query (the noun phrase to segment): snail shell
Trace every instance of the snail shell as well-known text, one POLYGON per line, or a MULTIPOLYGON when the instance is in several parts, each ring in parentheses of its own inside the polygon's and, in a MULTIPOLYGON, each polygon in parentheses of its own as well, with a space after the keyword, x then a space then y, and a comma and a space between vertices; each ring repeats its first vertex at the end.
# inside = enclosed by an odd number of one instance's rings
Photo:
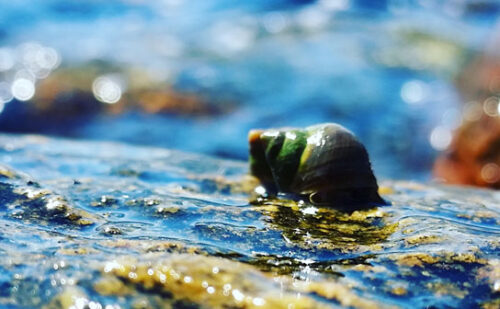
POLYGON ((260 180, 268 194, 289 193, 308 198, 311 203, 340 208, 361 208, 387 204, 379 195, 377 182, 372 170, 367 151, 351 132, 339 125, 331 123, 309 126, 305 129, 287 128, 263 130, 253 130, 249 133, 250 155, 250 172, 260 180))

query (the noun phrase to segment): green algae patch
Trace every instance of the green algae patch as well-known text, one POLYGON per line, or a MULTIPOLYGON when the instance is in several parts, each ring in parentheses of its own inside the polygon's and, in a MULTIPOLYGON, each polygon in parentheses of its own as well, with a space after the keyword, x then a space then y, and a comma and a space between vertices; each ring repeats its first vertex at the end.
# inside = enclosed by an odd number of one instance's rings
POLYGON ((167 258, 146 262, 132 258, 121 260, 110 261, 102 268, 103 278, 94 287, 98 293, 104 295, 121 294, 131 288, 139 290, 149 294, 160 295, 166 302, 171 304, 178 301, 183 301, 194 304, 203 308, 325 308, 327 306, 305 295, 299 296, 289 288, 282 288, 278 282, 266 276, 247 265, 218 258, 195 255, 173 254, 167 258), (116 289, 117 284, 120 288, 116 289))

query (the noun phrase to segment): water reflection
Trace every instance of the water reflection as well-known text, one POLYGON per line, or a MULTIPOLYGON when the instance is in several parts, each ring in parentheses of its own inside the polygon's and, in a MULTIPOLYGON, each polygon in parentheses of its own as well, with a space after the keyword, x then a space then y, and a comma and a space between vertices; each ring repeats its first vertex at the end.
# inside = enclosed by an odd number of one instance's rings
POLYGON ((317 208, 302 202, 297 203, 293 201, 280 200, 267 200, 256 205, 256 210, 261 212, 268 217, 267 221, 275 228, 282 232, 285 241, 296 244, 300 247, 319 250, 325 249, 345 252, 356 251, 362 246, 370 245, 383 242, 397 229, 397 223, 391 222, 389 214, 384 212, 383 208, 374 208, 366 210, 360 210, 348 213, 325 207, 317 208))

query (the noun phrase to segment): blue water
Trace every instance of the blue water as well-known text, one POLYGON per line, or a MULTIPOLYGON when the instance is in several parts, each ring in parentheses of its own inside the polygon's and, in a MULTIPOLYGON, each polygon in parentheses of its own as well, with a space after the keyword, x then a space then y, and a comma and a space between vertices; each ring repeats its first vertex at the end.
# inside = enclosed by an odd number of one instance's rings
MULTIPOLYGON (((28 41, 56 49, 61 59, 60 67, 78 67, 98 58, 122 70, 138 68, 151 74, 159 83, 178 91, 194 93, 205 98, 216 109, 229 109, 225 113, 205 116, 151 115, 132 109, 118 115, 100 113, 57 119, 31 113, 30 103, 13 99, 6 103, 0 116, 0 130, 11 132, 32 132, 90 139, 114 140, 186 150, 230 158, 247 159, 247 130, 258 127, 305 126, 321 122, 338 122, 352 130, 368 147, 376 174, 384 178, 429 179, 433 160, 437 153, 429 141, 432 130, 441 125, 452 131, 460 121, 462 102, 453 81, 465 65, 480 53, 488 43, 500 10, 497 1, 439 1, 322 1, 254 1, 242 3, 221 0, 203 1, 162 1, 151 3, 128 1, 13 1, 0 3, 0 47, 10 48, 14 56, 21 54, 17 47, 28 41), (417 85, 417 93, 411 91, 411 85, 417 85)), ((0 80, 10 85, 25 65, 19 58, 17 64, 0 73, 0 80)))

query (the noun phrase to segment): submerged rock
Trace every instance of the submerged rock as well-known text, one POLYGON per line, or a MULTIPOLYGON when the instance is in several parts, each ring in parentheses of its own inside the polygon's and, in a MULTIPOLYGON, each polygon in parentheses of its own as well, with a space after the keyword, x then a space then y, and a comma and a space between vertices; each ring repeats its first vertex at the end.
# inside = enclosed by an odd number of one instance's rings
POLYGON ((393 206, 345 212, 318 206, 308 202, 269 198, 258 205, 251 204, 247 188, 242 181, 249 172, 245 162, 221 160, 169 150, 99 142, 79 142, 41 137, 0 135, 0 306, 61 308, 84 306, 99 308, 158 308, 169 306, 176 308, 240 307, 273 308, 304 308, 473 307, 494 308, 498 302, 500 238, 500 197, 495 191, 397 181, 381 183, 379 191, 393 206))

